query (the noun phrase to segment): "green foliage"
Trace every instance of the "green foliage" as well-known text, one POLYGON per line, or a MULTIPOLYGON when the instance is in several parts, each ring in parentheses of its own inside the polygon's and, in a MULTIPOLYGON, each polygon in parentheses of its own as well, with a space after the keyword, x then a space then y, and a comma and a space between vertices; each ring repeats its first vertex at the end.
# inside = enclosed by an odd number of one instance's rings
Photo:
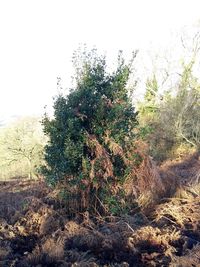
POLYGON ((158 84, 155 73, 152 78, 148 78, 146 82, 146 91, 144 97, 144 101, 139 105, 139 109, 141 117, 147 121, 148 120, 150 121, 156 114, 158 106, 159 97, 158 92, 158 84))
POLYGON ((37 118, 23 118, 5 128, 2 128, 0 132, 0 149, 1 153, 0 157, 1 159, 1 163, 0 167, 1 177, 7 179, 11 177, 22 176, 31 178, 37 175, 39 167, 41 163, 43 156, 43 148, 45 143, 45 139, 40 122, 37 118))
POLYGON ((156 77, 156 76, 154 73, 153 76, 150 80, 150 78, 147 79, 146 86, 146 91, 144 99, 149 103, 155 103, 156 99, 156 97, 158 90, 158 83, 156 77))
POLYGON ((160 124, 163 129, 167 134, 173 145, 189 144, 192 147, 199 147, 200 143, 200 110, 199 106, 200 100, 200 85, 196 79, 193 74, 191 63, 183 66, 183 69, 181 77, 175 91, 175 95, 168 96, 162 104, 160 108, 160 124))
MULTIPOLYGON (((189 63, 182 65, 182 72, 179 79, 174 85, 173 90, 164 92, 161 98, 156 100, 156 95, 150 93, 157 91, 151 89, 149 94, 149 87, 147 87, 144 101, 140 105, 140 113, 139 120, 142 127, 151 131, 147 132, 146 139, 150 145, 150 150, 152 154, 157 160, 161 161, 172 156, 179 147, 184 147, 199 148, 200 146, 200 85, 198 80, 193 73, 194 59, 193 57, 189 63)), ((150 83, 150 85, 156 87, 156 81, 150 83)))
MULTIPOLYGON (((49 119, 46 115, 43 121, 45 134, 49 137, 49 141, 45 149, 45 154, 46 166, 43 167, 43 172, 46 176, 47 180, 54 183, 64 181, 71 186, 71 191, 83 192, 84 195, 88 202, 92 194, 99 198, 99 193, 102 188, 106 188, 108 194, 111 194, 112 188, 125 174, 125 165, 122 158, 116 156, 109 147, 109 140, 118 145, 123 149, 126 149, 126 144, 134 140, 135 136, 134 129, 137 126, 136 113, 132 104, 132 100, 126 86, 131 72, 131 63, 125 64, 122 54, 119 52, 118 65, 115 71, 111 74, 106 71, 106 62, 105 57, 98 56, 95 50, 84 54, 84 58, 79 55, 79 62, 75 61, 75 65, 78 66, 76 78, 76 88, 72 90, 67 96, 59 95, 56 99, 54 105, 54 119, 49 119)), ((104 202, 105 198, 100 200, 104 202)))

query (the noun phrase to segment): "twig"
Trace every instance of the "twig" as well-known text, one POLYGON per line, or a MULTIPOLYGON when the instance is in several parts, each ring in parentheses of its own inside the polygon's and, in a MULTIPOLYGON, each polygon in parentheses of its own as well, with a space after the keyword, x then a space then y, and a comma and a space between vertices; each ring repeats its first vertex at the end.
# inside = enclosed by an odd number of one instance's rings
POLYGON ((131 226, 126 222, 125 223, 128 227, 133 233, 135 232, 131 226))

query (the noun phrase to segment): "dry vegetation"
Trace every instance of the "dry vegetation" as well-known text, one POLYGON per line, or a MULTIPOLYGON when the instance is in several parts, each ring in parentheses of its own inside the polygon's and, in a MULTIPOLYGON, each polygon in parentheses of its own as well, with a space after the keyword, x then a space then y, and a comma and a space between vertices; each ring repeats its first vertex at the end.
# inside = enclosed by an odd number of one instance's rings
MULTIPOLYGON (((200 176, 199 170, 200 166, 199 155, 195 154, 177 162, 168 162, 155 171, 156 167, 151 161, 145 161, 141 172, 137 170, 139 178, 139 172, 143 181, 141 191, 145 189, 145 177, 153 175, 148 174, 144 175, 147 170, 156 173, 155 180, 159 178, 162 182, 162 188, 157 184, 156 192, 162 193, 162 198, 159 203, 154 201, 150 210, 144 209, 133 211, 131 215, 126 215, 119 217, 110 216, 106 217, 98 216, 91 218, 89 212, 77 212, 76 216, 70 218, 66 208, 66 202, 61 201, 59 187, 53 190, 47 187, 43 181, 21 181, 17 180, 1 182, 0 197, 0 266, 6 267, 47 266, 72 266, 89 267, 102 266, 109 267, 130 266, 200 266, 200 190, 199 182, 200 176), (144 166, 150 166, 145 171, 144 166)), ((144 194, 137 200, 141 201, 145 199, 144 194)), ((146 188, 149 188, 149 183, 146 178, 146 188)), ((152 192, 150 188, 146 192, 152 192)))

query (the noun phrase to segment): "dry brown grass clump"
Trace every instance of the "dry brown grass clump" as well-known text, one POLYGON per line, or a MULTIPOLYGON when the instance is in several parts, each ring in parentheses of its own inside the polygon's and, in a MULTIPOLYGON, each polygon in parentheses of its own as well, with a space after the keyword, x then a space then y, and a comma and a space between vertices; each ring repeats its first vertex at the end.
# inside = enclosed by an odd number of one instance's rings
POLYGON ((169 266, 172 267, 188 267, 190 266, 195 267, 199 267, 200 265, 200 245, 195 245, 191 250, 187 250, 186 254, 185 255, 180 257, 174 256, 172 260, 172 261, 169 266))
POLYGON ((175 198, 170 200, 169 202, 162 204, 157 207, 155 212, 156 222, 166 221, 166 223, 174 224, 175 225, 182 229, 186 228, 192 230, 196 230, 200 229, 200 214, 199 210, 200 204, 200 198, 198 197, 199 198, 179 199, 175 198))
POLYGON ((160 266, 167 265, 170 261, 177 249, 172 244, 180 239, 180 232, 175 230, 171 232, 171 229, 164 229, 162 230, 156 227, 149 226, 145 226, 140 229, 133 232, 131 236, 128 237, 127 242, 128 247, 140 258, 141 263, 145 266, 160 266))
POLYGON ((53 231, 57 230, 61 225, 62 224, 62 220, 60 218, 59 214, 50 207, 49 207, 45 204, 43 204, 36 212, 34 208, 33 211, 30 206, 30 209, 25 214, 15 225, 17 228, 23 227, 25 232, 30 233, 36 234, 41 236, 42 235, 46 235, 53 231))
POLYGON ((168 160, 161 165, 160 168, 160 174, 164 185, 166 189, 166 196, 170 197, 177 196, 177 197, 200 196, 200 157, 198 152, 196 152, 191 155, 188 155, 181 159, 173 160, 168 160))
POLYGON ((127 157, 134 159, 127 163, 127 167, 131 168, 131 171, 129 175, 126 180, 125 187, 126 192, 131 196, 136 198, 138 204, 141 209, 145 210, 149 209, 158 202, 161 197, 165 194, 165 188, 159 172, 159 170, 155 163, 148 154, 148 146, 141 141, 137 141, 132 147, 129 151, 127 157))

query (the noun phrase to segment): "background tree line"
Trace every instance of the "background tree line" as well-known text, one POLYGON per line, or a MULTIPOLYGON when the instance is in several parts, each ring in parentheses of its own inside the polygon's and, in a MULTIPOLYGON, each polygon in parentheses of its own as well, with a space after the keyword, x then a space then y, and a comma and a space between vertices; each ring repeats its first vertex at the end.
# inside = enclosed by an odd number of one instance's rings
POLYGON ((187 46, 187 58, 182 58, 179 68, 177 71, 177 76, 174 80, 174 73, 170 74, 167 69, 164 70, 168 75, 167 79, 171 79, 171 86, 163 91, 163 83, 165 82, 166 76, 159 82, 158 73, 154 72, 146 81, 146 90, 144 98, 139 104, 139 117, 140 125, 148 127, 149 133, 146 137, 146 139, 150 146, 150 152, 155 159, 159 161, 179 156, 186 154, 190 151, 199 150, 200 142, 200 84, 198 75, 199 65, 199 53, 200 45, 199 34, 196 34, 192 41, 192 45, 189 49, 187 46))

